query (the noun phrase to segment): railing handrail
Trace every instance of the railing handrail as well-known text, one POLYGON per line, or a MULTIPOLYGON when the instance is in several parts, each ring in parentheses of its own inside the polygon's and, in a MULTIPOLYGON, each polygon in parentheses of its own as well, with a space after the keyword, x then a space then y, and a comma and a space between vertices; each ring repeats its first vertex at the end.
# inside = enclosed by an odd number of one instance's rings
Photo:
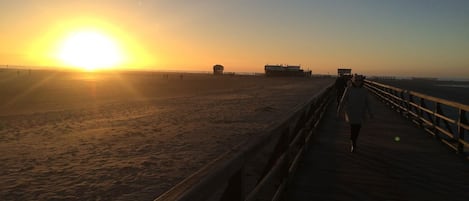
MULTIPOLYGON (((269 125, 268 129, 257 136, 247 140, 218 157, 207 165, 185 179, 162 195, 155 199, 155 201, 187 201, 206 200, 216 192, 228 183, 228 187, 232 181, 240 178, 235 178, 237 174, 241 174, 245 166, 245 162, 251 158, 257 152, 278 137, 287 136, 288 138, 289 133, 283 133, 287 130, 291 130, 299 125, 291 123, 301 121, 302 117, 308 116, 304 122, 311 123, 315 126, 322 117, 334 84, 332 83, 317 93, 305 103, 297 106, 286 116, 282 119, 269 125), (313 121, 309 121, 314 118, 318 118, 313 121), (315 103, 317 108, 314 108, 315 103)), ((287 149, 282 151, 282 153, 276 153, 280 156, 274 158, 275 163, 268 170, 269 174, 274 169, 279 169, 278 165, 283 165, 285 159, 291 150, 287 149)), ((231 198, 228 200, 245 200, 244 196, 241 195, 236 198, 231 198)), ((293 131, 295 135, 298 133, 302 133, 306 132, 302 129, 298 131, 293 131)), ((280 186, 274 197, 278 197, 278 192, 284 190, 280 186)), ((303 153, 298 153, 295 157, 295 162, 299 155, 303 153)), ((300 147, 298 152, 304 149, 304 147, 300 147)), ((225 193, 231 189, 224 189, 225 193)), ((256 196, 251 194, 247 198, 256 196)), ((305 135, 300 137, 310 138, 305 135)), ((307 145, 304 141, 302 146, 307 145)), ((294 135, 293 138, 297 139, 294 135)))
POLYGON ((369 80, 365 80, 365 84, 367 88, 379 97, 404 114, 409 115, 416 119, 416 123, 423 127, 426 131, 435 136, 449 146, 460 153, 465 153, 465 147, 469 147, 469 142, 465 138, 466 132, 469 132, 469 125, 466 114, 469 112, 469 106, 461 103, 440 98, 424 94, 409 90, 403 89, 369 80), (441 105, 444 105, 454 109, 458 112, 456 119, 445 115, 441 105), (426 105, 426 101, 433 103, 433 108, 428 108, 426 105), (450 124, 454 125, 458 130, 453 132, 450 124), (414 101, 414 97, 419 99, 419 103, 414 101), (444 128, 440 123, 445 123, 444 128), (450 139, 443 139, 444 136, 450 139), (426 114, 428 118, 425 117, 426 114))
POLYGON ((426 99, 434 102, 438 102, 446 105, 449 106, 457 108, 460 108, 466 111, 469 111, 469 106, 459 102, 448 100, 432 96, 417 92, 411 90, 403 89, 396 87, 384 84, 374 81, 369 80, 365 80, 366 83, 370 83, 374 85, 380 86, 382 87, 391 89, 397 92, 406 92, 410 94, 411 95, 426 99))

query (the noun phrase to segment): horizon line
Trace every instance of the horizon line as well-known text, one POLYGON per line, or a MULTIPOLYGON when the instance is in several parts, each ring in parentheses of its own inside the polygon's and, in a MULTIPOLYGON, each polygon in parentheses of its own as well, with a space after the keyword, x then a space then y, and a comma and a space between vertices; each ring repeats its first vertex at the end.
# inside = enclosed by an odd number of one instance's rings
MULTIPOLYGON (((74 67, 46 65, 41 66, 31 65, 16 65, 4 64, 0 65, 0 69, 30 70, 50 70, 63 71, 86 72, 108 72, 112 71, 123 72, 150 72, 185 73, 211 73, 213 72, 211 68, 208 68, 208 70, 198 70, 178 69, 174 70, 166 69, 154 69, 154 67, 148 66, 136 66, 132 68, 124 68, 122 67, 106 69, 100 69, 91 71, 81 70, 74 67)), ((370 74, 356 73, 363 75, 376 78, 383 77, 381 78, 400 79, 423 78, 435 78, 439 80, 469 81, 469 77, 451 76, 428 76, 398 75, 390 75, 370 74)), ((264 70, 260 71, 224 71, 230 73, 255 74, 264 73, 264 70)), ((315 75, 313 70, 313 75, 332 76, 337 76, 336 74, 324 73, 316 73, 315 75)))

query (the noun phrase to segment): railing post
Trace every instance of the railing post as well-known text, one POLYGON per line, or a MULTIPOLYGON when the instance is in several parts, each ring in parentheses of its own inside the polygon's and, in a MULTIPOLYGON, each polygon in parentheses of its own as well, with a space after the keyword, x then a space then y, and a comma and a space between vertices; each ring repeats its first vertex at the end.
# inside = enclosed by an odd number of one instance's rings
POLYGON ((440 124, 440 117, 439 117, 435 114, 440 114, 441 110, 441 104, 437 102, 433 102, 435 103, 433 113, 433 131, 437 139, 440 139, 439 132, 439 131, 436 127, 438 126, 439 128, 440 124))
MULTIPOLYGON (((376 86, 378 87, 383 91, 378 91, 378 92, 381 96, 380 101, 381 99, 381 102, 385 101, 385 98, 386 94, 384 93, 386 90, 386 88, 384 88, 381 86, 376 86)), ((386 102, 385 104, 387 104, 386 102)))
POLYGON ((400 108, 401 106, 400 111, 401 115, 402 115, 406 112, 401 108, 405 108, 405 102, 403 96, 404 98, 403 91, 401 91, 400 90, 399 95, 398 97, 400 98, 399 102, 400 108))
POLYGON ((267 163, 260 178, 262 179, 269 171, 274 165, 276 161, 286 149, 288 146, 289 142, 290 126, 287 127, 287 128, 281 131, 281 134, 267 163))
POLYGON ((423 127, 423 122, 420 118, 424 118, 423 113, 423 109, 421 108, 424 108, 425 104, 424 99, 421 97, 419 97, 420 101, 420 107, 418 108, 419 110, 418 115, 419 117, 418 123, 419 121, 420 127, 423 127))
MULTIPOLYGON (((281 168, 279 178, 278 185, 280 185, 279 188, 284 182, 288 182, 290 164, 292 164, 294 157, 293 155, 294 153, 293 147, 288 147, 288 148, 286 151, 286 152, 283 164, 281 168)), ((279 198, 279 200, 283 201, 285 199, 285 195, 284 192, 278 192, 281 194, 279 198)))
POLYGON ((409 111, 411 108, 411 106, 409 102, 410 102, 411 95, 409 94, 407 90, 404 90, 403 93, 406 97, 405 98, 406 109, 407 117, 410 115, 409 111))
MULTIPOLYGON (((409 93, 409 106, 408 106, 410 111, 414 113, 418 112, 412 108, 414 108, 416 107, 412 104, 416 103, 414 101, 413 95, 409 93)), ((413 116, 412 114, 412 118, 416 118, 413 116)))
POLYGON ((244 168, 240 168, 240 170, 233 175, 230 179, 228 183, 228 185, 220 201, 240 201, 244 200, 243 178, 244 168))
POLYGON ((460 108, 459 109, 458 127, 459 138, 458 143, 458 152, 460 153, 464 153, 464 144, 459 141, 460 140, 464 141, 465 139, 465 130, 462 126, 461 124, 467 124, 468 122, 466 116, 466 111, 460 108))
POLYGON ((394 108, 394 106, 391 102, 392 96, 388 95, 391 94, 392 94, 392 89, 388 88, 387 89, 388 94, 386 94, 387 100, 388 98, 388 104, 392 107, 390 108, 394 108))
POLYGON ((289 132, 290 132, 289 137, 289 141, 291 141, 296 135, 301 128, 304 127, 307 119, 307 115, 306 111, 302 111, 301 114, 292 128, 289 132))

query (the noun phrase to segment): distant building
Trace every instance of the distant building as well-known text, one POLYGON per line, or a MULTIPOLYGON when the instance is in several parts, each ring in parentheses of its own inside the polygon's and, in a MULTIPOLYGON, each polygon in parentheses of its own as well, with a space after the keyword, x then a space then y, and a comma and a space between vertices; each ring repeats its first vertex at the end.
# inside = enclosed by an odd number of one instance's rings
POLYGON ((271 65, 267 64, 266 66, 265 64, 265 75, 270 77, 273 76, 299 76, 303 77, 307 76, 311 76, 311 71, 306 71, 302 70, 300 66, 288 65, 271 65))
POLYGON ((352 69, 346 68, 339 68, 338 71, 338 76, 342 76, 346 75, 347 76, 351 76, 352 69))
POLYGON ((216 75, 223 75, 224 68, 225 67, 219 64, 217 64, 213 66, 213 74, 216 75))

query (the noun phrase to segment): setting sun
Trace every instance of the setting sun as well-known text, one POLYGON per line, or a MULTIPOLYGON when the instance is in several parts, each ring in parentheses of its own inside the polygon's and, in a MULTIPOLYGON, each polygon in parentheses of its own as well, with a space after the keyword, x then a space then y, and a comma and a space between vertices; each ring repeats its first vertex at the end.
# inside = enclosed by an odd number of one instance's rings
POLYGON ((83 69, 89 71, 112 68, 115 67, 123 62, 123 56, 121 49, 116 41, 111 37, 98 31, 92 30, 86 30, 82 31, 77 31, 68 35, 61 44, 57 53, 58 59, 66 65, 83 69))

